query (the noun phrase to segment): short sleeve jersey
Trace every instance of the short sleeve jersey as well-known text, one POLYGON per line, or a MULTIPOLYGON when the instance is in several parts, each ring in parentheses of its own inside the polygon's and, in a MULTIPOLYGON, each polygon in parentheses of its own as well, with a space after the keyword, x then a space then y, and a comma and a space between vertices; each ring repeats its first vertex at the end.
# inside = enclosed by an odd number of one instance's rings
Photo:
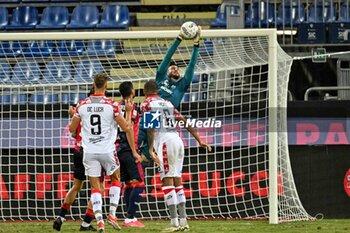
POLYGON ((171 102, 160 97, 155 95, 156 96, 151 96, 144 100, 140 107, 140 110, 142 115, 146 112, 151 112, 154 114, 160 114, 160 122, 161 126, 160 129, 155 131, 155 139, 156 143, 160 141, 161 136, 166 133, 177 133, 175 125, 176 118, 178 117, 179 113, 171 102))
POLYGON ((85 153, 109 153, 115 151, 115 143, 117 135, 117 125, 114 118, 120 115, 120 109, 118 103, 113 100, 102 95, 98 95, 94 94, 79 103, 76 108, 75 116, 81 118, 81 128, 82 146, 85 153))

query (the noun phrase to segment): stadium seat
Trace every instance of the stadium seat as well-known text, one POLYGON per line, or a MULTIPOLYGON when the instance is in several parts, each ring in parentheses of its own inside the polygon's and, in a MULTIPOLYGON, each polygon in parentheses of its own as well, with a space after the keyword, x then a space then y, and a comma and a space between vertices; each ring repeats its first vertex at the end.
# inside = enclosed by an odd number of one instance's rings
POLYGON ((71 18, 71 22, 68 24, 66 28, 71 29, 95 28, 99 21, 99 12, 97 7, 96 6, 88 5, 77 5, 73 10, 71 18))
POLYGON ((30 97, 30 104, 54 104, 58 103, 58 94, 32 94, 30 97))
POLYGON ((339 16, 337 21, 340 22, 346 23, 350 23, 350 5, 348 5, 345 3, 343 3, 340 8, 339 12, 339 16))
POLYGON ((4 29, 8 24, 8 11, 6 7, 0 7, 0 29, 4 29))
POLYGON ((195 93, 197 92, 193 93, 185 93, 182 101, 184 102, 182 103, 189 103, 198 101, 198 97, 199 93, 195 93))
POLYGON ((14 66, 13 70, 13 74, 11 79, 11 83, 16 84, 35 84, 40 83, 40 80, 41 76, 40 69, 37 63, 33 61, 22 61, 24 62, 19 62, 14 66))
POLYGON ((197 83, 201 82, 200 81, 200 74, 197 74, 195 73, 192 79, 192 84, 197 83))
POLYGON ((85 99, 88 96, 84 93, 62 93, 61 98, 62 105, 63 104, 76 104, 81 100, 85 99))
POLYGON ((2 94, 4 93, 0 94, 0 103, 4 105, 7 104, 11 104, 11 95, 9 94, 2 94))
POLYGON ((23 42, 17 41, 0 41, 0 57, 13 57, 21 55, 25 47, 25 45, 23 42))
POLYGON ((50 40, 41 40, 37 41, 31 41, 29 42, 29 46, 23 51, 23 55, 26 57, 39 57, 50 56, 53 49, 53 42, 50 40))
POLYGON ((0 0, 0 3, 19 3, 22 1, 20 0, 0 0))
POLYGON ((1 84, 5 84, 9 83, 10 79, 11 71, 11 66, 6 62, 1 62, 0 65, 0 82, 1 84))
POLYGON ((291 5, 289 1, 284 4, 282 2, 279 6, 277 16, 277 25, 280 27, 284 27, 282 26, 289 27, 294 27, 301 23, 305 21, 305 8, 303 4, 298 5, 298 2, 294 1, 293 1, 291 5))
POLYGON ((83 54, 84 48, 84 42, 80 40, 59 40, 61 41, 57 41, 57 46, 55 50, 53 51, 53 55, 60 56, 75 56, 83 54))
POLYGON ((116 44, 115 40, 89 40, 86 53, 89 55, 95 55, 93 56, 102 55, 114 55, 115 53, 116 44))
POLYGON ((211 28, 226 28, 227 24, 226 8, 225 5, 221 4, 223 5, 219 5, 217 9, 216 16, 215 20, 210 23, 211 28))
POLYGON ((348 39, 345 37, 346 31, 350 30, 350 6, 345 3, 343 3, 340 7, 339 11, 339 15, 337 20, 338 21, 329 23, 328 28, 328 42, 331 43, 348 43, 348 39))
POLYGON ((70 62, 66 61, 51 61, 47 63, 43 78, 43 83, 66 83, 72 80, 72 67, 70 62))
POLYGON ((102 65, 99 60, 83 60, 79 62, 76 67, 76 74, 74 77, 74 81, 81 82, 91 82, 93 81, 92 78, 96 73, 102 73, 104 70, 102 65))
POLYGON ((28 6, 19 6, 12 10, 12 17, 9 25, 6 26, 6 29, 11 30, 20 29, 18 30, 30 29, 34 29, 38 22, 38 11, 36 7, 28 6))
POLYGON ((311 4, 309 12, 309 17, 307 21, 310 23, 328 23, 335 22, 336 20, 336 6, 328 2, 324 2, 324 4, 317 4, 315 7, 315 4, 311 4))
POLYGON ((27 95, 25 94, 12 94, 10 99, 10 103, 13 105, 19 105, 17 104, 23 105, 27 103, 27 95))
POLYGON ((251 5, 248 6, 245 22, 245 27, 248 28, 252 27, 257 28, 273 26, 275 22, 274 13, 274 7, 273 3, 268 3, 264 1, 259 1, 261 2, 255 2, 251 5))
POLYGON ((130 24, 129 17, 129 10, 127 6, 123 5, 106 5, 105 7, 104 5, 101 21, 97 26, 97 28, 110 29, 128 29, 130 24))
POLYGON ((40 24, 39 24, 35 27, 38 29, 56 29, 65 28, 69 21, 69 13, 67 7, 63 6, 47 6, 43 11, 43 12, 40 24))
POLYGON ((50 0, 22 0, 23 3, 45 3, 50 2, 50 0))

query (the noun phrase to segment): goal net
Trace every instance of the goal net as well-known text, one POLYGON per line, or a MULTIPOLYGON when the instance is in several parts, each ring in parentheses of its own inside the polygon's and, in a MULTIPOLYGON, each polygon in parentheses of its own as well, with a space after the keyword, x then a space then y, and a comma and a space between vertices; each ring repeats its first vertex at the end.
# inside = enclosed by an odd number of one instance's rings
MULTIPOLYGON (((199 147, 187 132, 180 132, 186 148, 183 175, 184 188, 187 199, 187 210, 189 218, 219 218, 270 219, 271 223, 312 219, 304 209, 299 199, 293 179, 292 170, 289 159, 286 120, 287 87, 292 59, 277 45, 275 29, 258 30, 219 30, 203 31, 203 38, 192 84, 183 98, 180 111, 184 115, 203 120, 214 119, 223 123, 219 129, 211 124, 206 128, 198 129, 201 138, 213 146, 215 152, 209 153, 199 147)), ((72 172, 74 139, 70 137, 67 126, 69 122, 68 107, 87 97, 95 73, 104 72, 109 74, 108 95, 117 100, 121 99, 117 88, 121 82, 127 80, 133 82, 137 95, 134 101, 141 102, 144 98, 142 89, 146 80, 155 78, 156 70, 171 43, 178 34, 174 31, 158 32, 121 32, 1 33, 0 40, 0 191, 0 220, 51 220, 57 215, 66 193, 72 185, 72 172)), ((140 204, 139 218, 148 219, 167 218, 167 213, 157 169, 151 167, 146 170, 146 190, 140 204)), ((172 58, 173 63, 178 65, 183 73, 191 55, 193 44, 192 40, 184 40, 172 58)), ((84 215, 89 195, 89 185, 85 184, 67 218, 78 219, 84 215)), ((121 200, 117 213, 119 218, 125 218, 125 206, 121 200)), ((104 203, 108 205, 108 192, 109 182, 108 177, 105 182, 106 189, 104 203)))

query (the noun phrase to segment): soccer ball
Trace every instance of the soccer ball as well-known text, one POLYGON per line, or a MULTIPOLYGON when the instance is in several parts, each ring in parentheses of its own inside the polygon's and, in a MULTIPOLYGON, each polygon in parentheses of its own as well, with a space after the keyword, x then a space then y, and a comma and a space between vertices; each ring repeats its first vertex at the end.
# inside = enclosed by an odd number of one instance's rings
POLYGON ((190 21, 186 21, 188 22, 183 23, 181 27, 181 33, 184 37, 186 39, 192 39, 197 35, 198 31, 198 27, 195 22, 190 21))

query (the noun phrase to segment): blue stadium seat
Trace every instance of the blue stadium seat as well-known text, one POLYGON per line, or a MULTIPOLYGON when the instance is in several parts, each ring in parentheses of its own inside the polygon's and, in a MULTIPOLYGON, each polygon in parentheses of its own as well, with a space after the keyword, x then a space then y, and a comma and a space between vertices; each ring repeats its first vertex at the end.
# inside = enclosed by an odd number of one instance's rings
POLYGON ((4 29, 8 24, 8 11, 6 7, 0 7, 0 29, 4 29))
POLYGON ((86 53, 89 55, 95 55, 93 56, 102 55, 114 55, 115 53, 116 44, 115 40, 89 40, 86 53))
POLYGON ((69 13, 67 7, 63 6, 47 6, 43 11, 43 12, 40 24, 39 24, 35 27, 38 29, 56 29, 65 28, 69 21, 69 13))
POLYGON ((93 80, 93 76, 97 73, 102 73, 104 70, 102 65, 99 60, 83 60, 79 62, 76 67, 76 75, 74 76, 74 80, 78 82, 92 82, 93 80))
POLYGON ((11 104, 11 95, 6 93, 1 93, 0 96, 0 103, 3 104, 11 104))
POLYGON ((199 97, 198 99, 199 93, 194 92, 192 93, 185 93, 182 101, 185 103, 189 103, 198 101, 199 97))
POLYGON ((96 6, 88 5, 77 5, 73 10, 71 17, 71 21, 67 26, 66 28, 71 29, 72 29, 95 28, 99 21, 99 12, 97 7, 96 6))
POLYGON ((53 42, 50 40, 41 40, 37 41, 31 41, 29 42, 29 46, 23 51, 23 55, 26 57, 39 57, 50 56, 53 49, 53 42))
POLYGON ((192 79, 192 83, 199 83, 200 79, 200 74, 197 74, 195 73, 192 79))
POLYGON ((58 94, 32 94, 30 97, 30 104, 54 104, 58 103, 58 94))
POLYGON ((249 28, 251 27, 258 28, 265 27, 274 26, 275 20, 274 14, 275 16, 274 6, 272 3, 268 3, 264 1, 259 1, 261 2, 254 2, 253 5, 249 5, 247 10, 245 22, 245 27, 249 28))
POLYGON ((45 3, 50 2, 50 0, 22 0, 23 3, 45 3))
POLYGON ((88 96, 84 93, 62 93, 61 98, 61 103, 64 104, 76 104, 81 100, 85 99, 88 96))
POLYGON ((202 56, 208 56, 212 55, 214 51, 214 47, 213 43, 211 39, 206 38, 204 39, 203 40, 203 45, 199 47, 199 54, 202 56))
POLYGON ((37 63, 33 61, 25 61, 21 62, 18 62, 13 69, 13 74, 11 79, 11 83, 16 84, 35 84, 40 83, 41 73, 40 74, 40 69, 37 63))
POLYGON ((216 17, 214 21, 210 22, 210 27, 213 28, 226 28, 226 9, 225 5, 221 4, 223 5, 218 6, 218 9, 216 11, 216 17))
POLYGON ((129 10, 127 6, 123 5, 106 5, 105 7, 104 5, 101 21, 97 26, 97 28, 112 29, 128 29, 130 24, 129 17, 129 10))
POLYGON ((348 5, 345 3, 343 3, 340 8, 339 12, 339 16, 337 21, 340 22, 349 23, 350 21, 350 5, 348 5))
POLYGON ((6 62, 1 62, 0 65, 0 83, 3 84, 8 84, 10 79, 11 73, 11 66, 6 62))
POLYGON ((13 105, 19 105, 17 104, 23 105, 27 103, 27 95, 25 94, 12 94, 10 99, 10 103, 13 105))
POLYGON ((19 3, 22 1, 20 0, 0 0, 0 3, 19 3))
POLYGON ((57 41, 57 46, 55 50, 53 51, 53 55, 60 56, 75 56, 83 54, 84 48, 84 42, 80 40, 59 40, 61 41, 57 41))
POLYGON ((43 78, 43 83, 66 83, 72 80, 72 67, 70 62, 66 61, 51 61, 47 63, 43 78))
POLYGON ((17 41, 0 41, 0 57, 13 57, 21 55, 25 47, 25 45, 23 42, 17 41))
POLYGON ((19 6, 12 10, 12 17, 9 25, 6 26, 6 29, 11 30, 20 29, 18 30, 30 29, 34 29, 38 22, 38 11, 36 7, 28 6, 19 6))
POLYGON ((283 3, 280 4, 278 10, 277 20, 277 24, 279 27, 286 26, 284 27, 289 27, 293 26, 294 27, 301 23, 305 21, 305 8, 303 4, 298 5, 298 2, 294 1, 293 1, 291 5, 288 1, 283 6, 283 3))
POLYGON ((316 6, 313 4, 311 4, 309 12, 309 16, 308 21, 310 23, 328 23, 335 22, 336 20, 336 6, 328 2, 324 2, 324 4, 317 4, 316 6))

